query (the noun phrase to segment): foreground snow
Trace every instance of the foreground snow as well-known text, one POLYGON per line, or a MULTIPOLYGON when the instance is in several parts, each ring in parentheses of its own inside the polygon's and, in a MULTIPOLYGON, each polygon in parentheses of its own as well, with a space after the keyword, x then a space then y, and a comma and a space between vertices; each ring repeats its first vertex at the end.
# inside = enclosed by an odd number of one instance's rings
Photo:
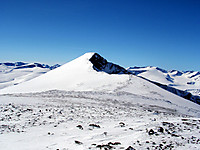
POLYGON ((183 108, 179 105, 175 105, 161 99, 152 98, 147 96, 133 95, 120 92, 113 93, 99 92, 75 92, 53 91, 30 94, 20 94, 0 96, 0 121, 0 149, 7 149, 11 150, 18 149, 22 150, 25 149, 58 149, 62 150, 67 149, 71 150, 103 149, 125 149, 130 146, 136 149, 173 149, 200 149, 200 140, 199 138, 200 130, 198 114, 200 113, 199 105, 191 106, 186 106, 183 108))

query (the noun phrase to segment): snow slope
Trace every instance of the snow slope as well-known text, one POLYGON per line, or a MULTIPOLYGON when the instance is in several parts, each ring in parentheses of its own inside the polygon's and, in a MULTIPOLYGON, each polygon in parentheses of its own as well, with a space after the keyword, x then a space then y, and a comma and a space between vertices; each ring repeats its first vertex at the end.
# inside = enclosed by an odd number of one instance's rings
POLYGON ((200 72, 194 71, 176 71, 178 70, 167 71, 163 69, 156 67, 131 67, 127 70, 139 76, 141 76, 152 81, 153 81, 169 86, 182 90, 187 91, 193 94, 193 95, 197 95, 200 96, 200 72))
POLYGON ((17 62, 15 63, 0 63, 0 89, 10 86, 16 85, 23 82, 30 80, 43 74, 51 70, 57 68, 55 67, 59 67, 59 65, 50 66, 42 64, 36 63, 29 63, 17 62))

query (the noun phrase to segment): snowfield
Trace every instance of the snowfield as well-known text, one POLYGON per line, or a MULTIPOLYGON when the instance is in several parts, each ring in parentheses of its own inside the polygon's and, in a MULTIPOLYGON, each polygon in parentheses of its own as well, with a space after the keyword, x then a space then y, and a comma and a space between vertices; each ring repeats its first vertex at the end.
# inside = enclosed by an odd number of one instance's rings
POLYGON ((0 149, 7 149, 11 150, 18 149, 30 149, 34 150, 39 149, 58 149, 62 150, 67 149, 71 150, 104 149, 126 149, 130 147, 137 149, 195 149, 200 149, 200 141, 199 137, 200 133, 200 118, 198 118, 196 114, 200 113, 199 108, 193 109, 189 107, 185 109, 189 112, 181 113, 178 106, 174 109, 165 107, 165 105, 173 105, 166 102, 148 97, 144 97, 136 95, 128 95, 124 93, 84 92, 49 91, 49 92, 30 94, 25 94, 5 95, 0 97, 1 101, 0 108, 1 114, 0 121, 0 149), (162 106, 154 105, 155 101, 163 104, 162 106))
POLYGON ((86 54, 62 66, 33 79, 16 85, 5 88, 0 90, 0 149, 18 150, 36 150, 41 149, 58 150, 95 150, 102 149, 106 150, 113 149, 118 149, 131 150, 135 149, 140 150, 147 149, 151 150, 158 149, 177 149, 181 150, 194 149, 200 149, 200 105, 194 103, 171 93, 145 80, 130 74, 109 74, 100 70, 105 70, 108 72, 116 72, 120 72, 120 67, 113 64, 102 59, 94 59, 95 66, 90 60, 94 53, 86 53, 86 54))

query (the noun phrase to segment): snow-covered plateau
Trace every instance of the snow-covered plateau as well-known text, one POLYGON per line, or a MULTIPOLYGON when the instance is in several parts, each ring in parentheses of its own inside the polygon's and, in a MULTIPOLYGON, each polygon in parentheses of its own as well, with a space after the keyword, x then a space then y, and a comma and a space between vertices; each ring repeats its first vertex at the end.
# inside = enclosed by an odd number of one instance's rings
POLYGON ((148 150, 161 149, 177 149, 181 150, 194 149, 200 149, 200 105, 194 103, 167 91, 146 80, 132 74, 124 68, 109 62, 99 55, 95 53, 87 53, 82 56, 68 63, 30 80, 19 84, 0 89, 0 149, 5 149, 14 150, 18 149, 23 150, 27 149, 34 150, 43 149, 58 150, 96 150, 101 149, 107 150, 112 149, 136 150, 150 149, 148 150))

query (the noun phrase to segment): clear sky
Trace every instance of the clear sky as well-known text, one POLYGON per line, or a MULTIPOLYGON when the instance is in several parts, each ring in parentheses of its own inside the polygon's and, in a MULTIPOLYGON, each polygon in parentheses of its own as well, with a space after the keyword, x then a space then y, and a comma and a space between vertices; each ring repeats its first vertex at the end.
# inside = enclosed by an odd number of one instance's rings
POLYGON ((125 67, 134 66, 157 66, 165 69, 192 70, 196 70, 200 71, 200 0, 23 0, 0 0, 0 62, 13 61, 38 62, 52 64, 58 63, 63 64, 87 52, 97 52, 104 57, 113 62, 125 67))

